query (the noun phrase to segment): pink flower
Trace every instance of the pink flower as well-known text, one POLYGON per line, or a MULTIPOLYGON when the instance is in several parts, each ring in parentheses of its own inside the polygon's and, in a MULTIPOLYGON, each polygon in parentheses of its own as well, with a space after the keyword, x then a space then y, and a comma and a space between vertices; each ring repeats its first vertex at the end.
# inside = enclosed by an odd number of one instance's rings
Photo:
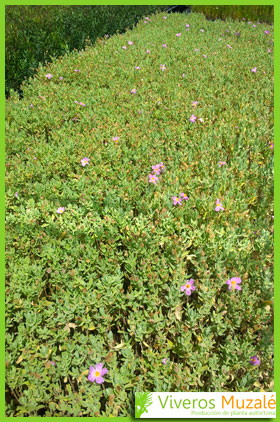
POLYGON ((160 170, 159 165, 155 165, 157 166, 152 166, 153 172, 158 175, 160 174, 160 170))
POLYGON ((157 165, 162 171, 165 170, 165 167, 162 161, 161 163, 157 165))
POLYGON ((62 80, 63 80, 63 77, 60 76, 59 79, 62 80))
POLYGON ((254 24, 251 26, 255 28, 257 26, 254 24))
POLYGON ((182 202, 181 198, 174 196, 172 198, 173 201, 173 205, 176 206, 177 204, 182 205, 181 200, 182 202))
POLYGON ((264 32, 266 35, 270 34, 270 32, 271 31, 267 30, 264 32))
POLYGON ((250 364, 252 364, 254 366, 260 365, 261 361, 259 360, 257 356, 252 356, 250 359, 250 364))
POLYGON ((271 53, 271 51, 272 51, 269 47, 267 51, 269 52, 267 53, 271 53))
POLYGON ((65 208, 63 207, 59 207, 56 212, 60 214, 62 214, 65 210, 65 208))
POLYGON ((216 211, 224 210, 223 206, 221 205, 223 204, 221 204, 219 199, 217 199, 216 204, 215 212, 216 211))
POLYGON ((255 66, 251 71, 252 72, 256 73, 257 69, 255 66))
POLYGON ((17 193, 16 191, 15 196, 18 200, 18 192, 17 193))
POLYGON ((203 57, 206 58, 207 58, 207 55, 203 54, 203 57))
POLYGON ((201 29, 200 32, 202 32, 202 33, 206 31, 203 29, 201 29))
POLYGON ((82 102, 79 103, 79 104, 84 107, 85 107, 86 104, 82 102))
POLYGON ((166 44, 162 44, 163 49, 164 48, 167 48, 167 45, 166 44))
POLYGON ((103 377, 108 371, 108 369, 104 368, 102 363, 100 363, 95 366, 97 367, 90 366, 89 372, 88 379, 90 382, 96 382, 97 384, 101 384, 104 382, 104 378, 103 377))
POLYGON ((148 54, 152 53, 150 51, 150 50, 147 49, 146 52, 148 54))
POLYGON ((33 108, 34 106, 35 105, 31 104, 30 107, 33 108))
POLYGON ((197 101, 193 101, 192 104, 193 107, 195 108, 197 106, 198 102, 197 101))
POLYGON ((182 293, 184 291, 186 295, 190 296, 192 292, 196 290, 196 288, 194 284, 194 280, 193 279, 187 280, 186 284, 182 285, 180 289, 182 293))
POLYGON ((57 364, 53 361, 49 361, 50 365, 55 366, 57 364))
POLYGON ((129 41, 128 40, 128 45, 133 45, 134 43, 135 42, 129 41))
POLYGON ((234 277, 226 281, 226 283, 229 287, 228 288, 229 290, 233 290, 238 289, 236 290, 241 290, 241 287, 238 285, 241 283, 241 279, 238 277, 234 277))
POLYGON ((188 28, 191 26, 188 24, 185 25, 187 29, 188 28))
POLYGON ((231 49, 233 48, 228 44, 227 43, 227 47, 231 49))
POLYGON ((137 70, 140 70, 140 66, 135 66, 136 71, 137 70))
POLYGON ((113 141, 115 141, 115 143, 118 143, 119 139, 119 137, 117 136, 115 137, 113 137, 113 141))
POLYGON ((47 79, 48 77, 49 81, 52 77, 52 74, 49 73, 45 75, 47 79))
POLYGON ((166 20, 168 18, 165 16, 162 18, 166 20))
POLYGON ((127 49, 127 46, 122 46, 122 49, 125 49, 123 50, 127 49))
POLYGON ((158 181, 158 177, 154 174, 149 174, 149 183, 157 184, 155 183, 158 181))
POLYGON ((219 161, 218 166, 221 167, 224 165, 226 165, 226 162, 219 161))
POLYGON ((167 362, 167 358, 165 358, 162 360, 162 364, 165 365, 167 362))
POLYGON ((165 64, 160 64, 160 68, 163 72, 164 70, 165 72, 166 68, 165 64))
POLYGON ((180 37, 181 35, 181 33, 177 33, 176 36, 176 37, 180 37))
POLYGON ((81 163, 83 167, 89 164, 89 158, 87 157, 83 157, 85 158, 81 159, 81 163))
POLYGON ((132 94, 136 94, 136 89, 132 89, 131 92, 132 94))
POLYGON ((184 72, 182 75, 182 78, 186 77, 185 76, 184 72))
POLYGON ((189 200, 189 197, 184 193, 179 194, 181 195, 182 199, 187 200, 189 200))
POLYGON ((274 143, 271 143, 269 147, 271 148, 269 149, 274 149, 274 143))
POLYGON ((80 72, 80 70, 79 69, 75 69, 74 72, 80 72))
POLYGON ((192 114, 189 120, 192 122, 195 122, 197 118, 196 116, 192 114))

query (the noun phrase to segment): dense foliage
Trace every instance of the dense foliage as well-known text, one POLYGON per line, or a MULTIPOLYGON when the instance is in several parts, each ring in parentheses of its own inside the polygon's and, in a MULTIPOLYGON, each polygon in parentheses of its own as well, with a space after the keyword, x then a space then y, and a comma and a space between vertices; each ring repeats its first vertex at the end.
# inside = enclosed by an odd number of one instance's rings
POLYGON ((6 6, 6 17, 5 21, 6 39, 5 61, 6 65, 6 97, 11 89, 20 90, 20 86, 24 79, 33 76, 39 64, 44 63, 75 49, 80 50, 84 48, 88 38, 92 43, 106 34, 112 35, 118 32, 124 32, 126 28, 131 28, 144 16, 165 8, 161 6, 6 6))
POLYGON ((191 7, 193 11, 202 13, 209 19, 224 19, 229 18, 243 20, 251 20, 269 23, 273 25, 274 15, 274 5, 245 5, 223 6, 217 5, 213 6, 203 5, 195 5, 191 7))
POLYGON ((95 47, 71 53, 40 69, 33 81, 23 86, 24 99, 14 92, 6 103, 6 248, 6 348, 7 416, 126 416, 132 412, 134 391, 273 391, 273 26, 234 20, 209 22, 200 14, 189 14, 157 15, 141 21, 133 31, 100 40, 95 47), (242 290, 230 288, 226 281, 236 278, 242 290), (163 163, 156 181, 152 166, 163 163))

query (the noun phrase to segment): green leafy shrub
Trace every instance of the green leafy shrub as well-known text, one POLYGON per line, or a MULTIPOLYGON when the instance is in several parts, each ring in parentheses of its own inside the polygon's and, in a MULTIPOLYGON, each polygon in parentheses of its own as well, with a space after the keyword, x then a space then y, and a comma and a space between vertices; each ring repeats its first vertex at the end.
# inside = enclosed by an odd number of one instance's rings
POLYGON ((159 14, 137 24, 133 31, 98 40, 95 47, 71 53, 39 69, 34 80, 23 85, 24 99, 14 92, 6 103, 6 248, 6 350, 7 416, 126 416, 133 413, 133 393, 137 391, 273 391, 273 149, 273 27, 230 21, 207 22, 201 14, 163 16, 159 14), (103 386, 87 380, 89 368, 101 362, 108 369, 103 386), (155 184, 149 182, 152 166, 162 162, 165 166, 155 184), (189 297, 179 290, 187 279, 194 279, 196 288, 189 297), (229 290, 226 280, 240 276, 242 290, 229 290), (184 193, 190 198, 179 205, 173 205, 172 197, 184 193), (262 363, 252 367, 249 359, 256 354, 262 363), (218 197, 224 210, 214 211, 218 197), (88 157, 90 162, 82 167, 81 159, 88 157), (61 207, 65 209, 61 215, 56 212, 61 207))
POLYGON ((45 63, 74 49, 80 50, 84 48, 88 39, 94 44, 96 39, 102 37, 106 34, 112 35, 118 32, 123 32, 127 28, 131 28, 145 15, 153 13, 164 8, 164 6, 6 6, 6 55, 5 59, 6 69, 6 96, 8 96, 11 89, 19 91, 23 80, 33 76, 39 64, 45 63))

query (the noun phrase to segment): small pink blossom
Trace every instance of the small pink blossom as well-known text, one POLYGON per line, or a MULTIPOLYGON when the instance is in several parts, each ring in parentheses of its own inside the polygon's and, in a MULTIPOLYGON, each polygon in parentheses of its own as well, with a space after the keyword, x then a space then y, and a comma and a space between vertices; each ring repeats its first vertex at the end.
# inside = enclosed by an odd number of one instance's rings
POLYGON ((128 40, 128 45, 133 45, 134 43, 135 42, 129 41, 128 40))
POLYGON ((149 183, 157 184, 155 183, 158 181, 158 177, 154 174, 149 174, 149 183))
POLYGON ((175 207, 178 203, 178 205, 182 205, 181 200, 182 202, 182 199, 178 197, 174 196, 172 197, 173 203, 173 204, 175 207))
POLYGON ((116 143, 118 143, 119 139, 119 137, 117 136, 115 137, 113 137, 113 141, 116 143))
POLYGON ((48 77, 49 81, 52 77, 52 74, 49 73, 45 75, 47 79, 48 77))
POLYGON ((190 296, 192 292, 196 290, 196 288, 194 284, 194 280, 192 279, 188 280, 187 280, 185 284, 181 286, 180 290, 182 291, 180 292, 185 292, 186 295, 190 296))
POLYGON ((168 18, 165 16, 162 18, 166 20, 168 18))
POLYGON ((252 68, 251 72, 256 73, 257 69, 255 66, 254 68, 252 68))
POLYGON ((164 48, 167 48, 167 45, 166 44, 162 44, 163 49, 164 48))
POLYGON ((30 107, 33 108, 35 106, 32 104, 30 104, 30 107))
POLYGON ((271 53, 271 51, 272 51, 269 47, 267 51, 269 52, 267 53, 271 53))
POLYGON ((87 157, 83 157, 85 158, 81 159, 81 163, 83 167, 89 164, 89 158, 87 157))
POLYGON ((266 35, 270 34, 270 32, 271 31, 267 30, 264 32, 266 35))
POLYGON ((218 166, 221 167, 224 165, 226 165, 226 162, 220 161, 219 160, 218 166))
POLYGON ((135 66, 136 71, 137 70, 140 70, 140 66, 135 66))
POLYGON ((167 358, 165 358, 162 360, 162 364, 165 365, 166 365, 167 361, 167 358))
POLYGON ((227 46, 229 49, 233 49, 232 48, 228 43, 227 46))
POLYGON ((86 104, 82 102, 79 103, 79 104, 84 107, 86 106, 86 104))
POLYGON ((192 114, 189 120, 190 121, 193 123, 196 121, 197 117, 196 116, 192 114))
POLYGON ((221 210, 225 211, 224 210, 224 209, 222 205, 223 204, 221 204, 219 199, 217 199, 216 204, 215 212, 216 210, 217 212, 221 210))
POLYGON ((148 54, 150 54, 151 53, 149 49, 147 49, 146 52, 148 54))
POLYGON ((152 167, 154 174, 155 174, 159 175, 160 173, 160 169, 158 163, 156 166, 152 166, 152 167))
POLYGON ((132 89, 131 92, 132 94, 136 94, 136 89, 132 89))
POLYGON ((15 196, 18 200, 18 192, 17 193, 16 191, 15 196))
POLYGON ((207 55, 203 54, 202 56, 205 58, 207 58, 207 55))
POLYGON ((236 290, 234 289, 241 290, 241 287, 239 285, 241 282, 241 278, 237 277, 234 277, 226 281, 227 286, 228 284, 228 289, 231 290, 236 290))
POLYGON ((188 28, 191 26, 188 24, 185 25, 187 29, 188 28))
POLYGON ((185 193, 181 193, 180 196, 183 198, 181 199, 188 200, 189 200, 189 198, 185 193))
POLYGON ((65 208, 63 207, 59 207, 56 212, 60 214, 62 214, 65 210, 65 208))
POLYGON ((165 166, 164 165, 162 161, 161 163, 156 165, 163 171, 165 170, 165 166))
POLYGON ((62 80, 63 80, 63 77, 60 76, 59 79, 62 80))
POLYGON ((177 33, 176 36, 176 37, 180 37, 181 35, 181 33, 177 33))
POLYGON ((200 32, 202 32, 202 33, 206 31, 203 29, 201 29, 200 32))
POLYGON ((166 68, 165 64, 160 64, 160 68, 163 72, 164 70, 165 72, 166 68))
POLYGON ((192 104, 192 105, 195 109, 198 103, 197 101, 193 101, 192 104))
POLYGON ((76 69, 73 71, 79 73, 81 71, 78 69, 76 69))
POLYGON ((127 46, 122 46, 122 49, 125 49, 123 50, 127 49, 127 46))
POLYGON ((100 363, 95 366, 97 367, 90 366, 89 374, 88 376, 88 380, 91 382, 96 382, 97 384, 101 384, 105 381, 103 377, 106 373, 107 375, 108 370, 107 368, 103 368, 103 364, 101 363, 100 363))
POLYGON ((182 78, 186 77, 185 76, 184 72, 182 75, 182 78))

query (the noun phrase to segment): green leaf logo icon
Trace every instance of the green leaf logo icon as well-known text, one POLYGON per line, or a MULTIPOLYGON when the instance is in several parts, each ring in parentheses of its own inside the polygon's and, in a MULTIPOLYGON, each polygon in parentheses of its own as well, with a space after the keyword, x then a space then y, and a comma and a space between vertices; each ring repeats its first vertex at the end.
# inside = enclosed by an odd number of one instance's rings
POLYGON ((135 393, 135 418, 140 418, 141 416, 144 412, 148 413, 147 407, 151 405, 152 403, 152 393, 142 392, 139 392, 135 393))

